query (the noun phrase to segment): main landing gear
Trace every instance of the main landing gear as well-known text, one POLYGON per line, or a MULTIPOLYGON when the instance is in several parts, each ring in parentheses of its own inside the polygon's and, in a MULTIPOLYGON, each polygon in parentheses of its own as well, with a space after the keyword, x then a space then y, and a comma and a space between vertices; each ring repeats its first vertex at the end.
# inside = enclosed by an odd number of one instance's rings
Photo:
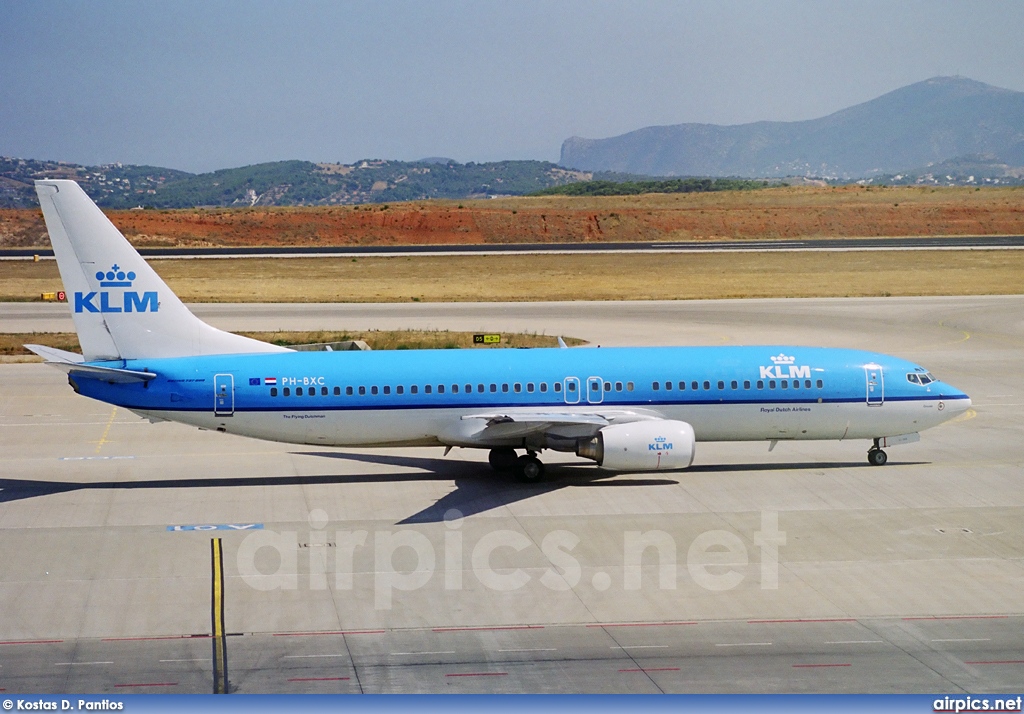
POLYGON ((521 456, 517 455, 515 450, 510 448, 497 448, 491 450, 489 454, 489 463, 497 472, 512 472, 518 481, 525 483, 537 483, 543 480, 545 473, 544 465, 533 452, 521 456))
POLYGON ((887 460, 887 454, 879 446, 879 440, 875 438, 874 444, 868 452, 868 462, 874 466, 881 466, 886 464, 887 460))

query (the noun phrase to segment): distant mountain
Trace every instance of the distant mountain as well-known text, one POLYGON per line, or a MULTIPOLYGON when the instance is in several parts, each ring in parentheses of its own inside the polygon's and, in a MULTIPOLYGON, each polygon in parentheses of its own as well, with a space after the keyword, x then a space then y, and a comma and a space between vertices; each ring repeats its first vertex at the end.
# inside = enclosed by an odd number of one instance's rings
POLYGON ((266 163, 196 175, 165 168, 116 164, 92 167, 56 162, 0 157, 0 208, 37 206, 32 182, 39 177, 76 179, 99 205, 108 208, 187 208, 201 206, 331 205, 361 203, 379 203, 440 198, 479 198, 491 195, 525 195, 541 189, 594 178, 592 173, 567 170, 547 161, 515 161, 459 164, 453 161, 428 159, 420 162, 365 160, 350 165, 293 161, 266 163))
POLYGON ((601 139, 569 138, 562 145, 560 165, 588 171, 611 171, 664 176, 733 176, 752 177, 811 176, 845 179, 900 172, 966 155, 987 155, 999 162, 1019 166, 1024 164, 1024 93, 998 88, 962 77, 938 77, 904 87, 867 102, 818 119, 794 122, 761 122, 732 126, 700 124, 648 127, 616 137, 601 139))

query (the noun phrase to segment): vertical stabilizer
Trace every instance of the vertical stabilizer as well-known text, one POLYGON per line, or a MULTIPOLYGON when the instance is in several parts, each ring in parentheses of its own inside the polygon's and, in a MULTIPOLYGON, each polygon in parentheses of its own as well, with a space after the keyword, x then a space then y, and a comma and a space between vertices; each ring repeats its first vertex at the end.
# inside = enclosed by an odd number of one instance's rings
POLYGON ((215 329, 196 318, 167 286, 79 186, 72 180, 43 180, 34 182, 85 359, 91 361, 288 351, 284 348, 215 329))

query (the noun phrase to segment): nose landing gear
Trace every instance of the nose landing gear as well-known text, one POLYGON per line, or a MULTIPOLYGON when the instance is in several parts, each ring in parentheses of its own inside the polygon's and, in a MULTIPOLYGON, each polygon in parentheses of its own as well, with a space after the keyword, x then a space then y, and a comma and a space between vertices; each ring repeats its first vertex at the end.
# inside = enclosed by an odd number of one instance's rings
POLYGON ((887 463, 887 454, 879 446, 879 439, 875 439, 874 444, 868 452, 868 462, 874 466, 881 466, 887 463))

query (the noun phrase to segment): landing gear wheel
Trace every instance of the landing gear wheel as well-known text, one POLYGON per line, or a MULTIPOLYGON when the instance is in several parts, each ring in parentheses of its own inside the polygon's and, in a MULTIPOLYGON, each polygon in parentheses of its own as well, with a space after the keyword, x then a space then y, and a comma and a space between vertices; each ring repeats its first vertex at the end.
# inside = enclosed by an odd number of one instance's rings
POLYGON ((489 463, 495 471, 502 472, 508 472, 515 469, 518 457, 514 449, 508 448, 496 448, 489 451, 489 463))
POLYGON ((514 472, 518 481, 525 483, 537 483, 543 480, 545 471, 543 463, 535 456, 531 455, 522 455, 516 460, 514 472))
POLYGON ((884 450, 873 448, 868 453, 868 460, 871 465, 876 466, 881 466, 887 463, 887 456, 884 450))

